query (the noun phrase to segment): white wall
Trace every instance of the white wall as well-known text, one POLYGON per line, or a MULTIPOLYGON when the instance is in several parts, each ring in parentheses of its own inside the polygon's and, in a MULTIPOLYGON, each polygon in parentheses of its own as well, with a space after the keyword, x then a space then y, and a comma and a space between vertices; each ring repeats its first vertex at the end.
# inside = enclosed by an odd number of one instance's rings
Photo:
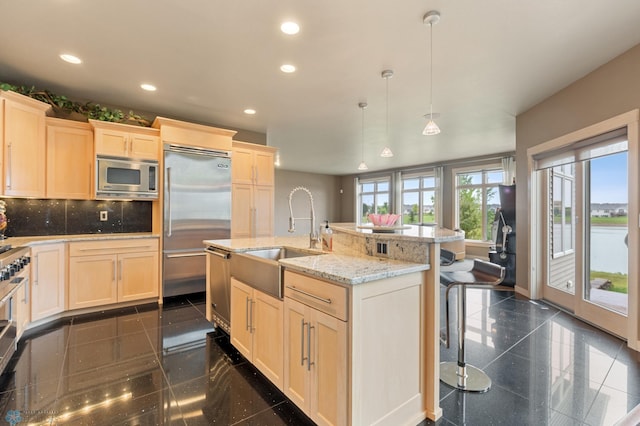
MULTIPOLYGON (((288 233, 289 221, 289 194, 295 187, 302 186, 308 189, 313 197, 316 223, 318 227, 326 220, 333 222, 343 221, 340 219, 341 203, 340 184, 341 180, 339 176, 324 175, 275 169, 275 194, 274 198, 275 224, 275 236, 281 236, 292 235, 288 233)), ((297 191, 294 195, 292 201, 294 217, 310 217, 309 199, 305 191, 297 191)), ((309 221, 299 220, 296 224, 296 231, 293 235, 307 235, 310 231, 309 221)))

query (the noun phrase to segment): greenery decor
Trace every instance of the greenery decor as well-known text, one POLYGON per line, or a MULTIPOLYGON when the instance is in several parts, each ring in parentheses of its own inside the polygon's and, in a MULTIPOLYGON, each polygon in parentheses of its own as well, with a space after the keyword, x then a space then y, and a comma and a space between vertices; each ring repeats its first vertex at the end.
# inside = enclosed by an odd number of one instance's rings
POLYGON ((18 86, 0 82, 0 90, 11 91, 21 94, 51 105, 57 115, 77 113, 82 115, 89 119, 112 122, 125 123, 132 123, 147 127, 151 127, 151 122, 140 115, 135 114, 131 110, 127 115, 118 109, 113 109, 90 102, 83 104, 69 99, 65 96, 55 94, 48 90, 38 90, 33 86, 18 86))

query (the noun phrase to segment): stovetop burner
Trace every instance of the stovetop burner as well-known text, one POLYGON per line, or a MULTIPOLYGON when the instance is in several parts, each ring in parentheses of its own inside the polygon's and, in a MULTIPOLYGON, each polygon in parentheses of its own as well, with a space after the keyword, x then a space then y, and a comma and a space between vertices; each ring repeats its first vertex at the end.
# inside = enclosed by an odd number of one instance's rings
POLYGON ((11 250, 12 248, 11 244, 3 244, 5 245, 0 245, 0 254, 5 252, 11 250))

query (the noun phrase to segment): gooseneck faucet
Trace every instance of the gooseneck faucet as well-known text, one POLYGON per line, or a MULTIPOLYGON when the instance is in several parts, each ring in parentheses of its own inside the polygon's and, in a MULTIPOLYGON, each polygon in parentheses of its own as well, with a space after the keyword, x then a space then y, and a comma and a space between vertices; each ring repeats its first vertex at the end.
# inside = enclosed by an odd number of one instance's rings
POLYGON ((300 186, 294 188, 289 195, 289 210, 290 208, 289 227, 288 232, 293 233, 295 230, 295 219, 304 220, 310 220, 310 228, 311 226, 309 237, 310 237, 309 244, 309 248, 318 248, 320 240, 317 228, 316 230, 315 218, 315 214, 313 202, 313 198, 311 192, 305 187, 300 186), (299 190, 306 192, 309 198, 310 206, 310 218, 295 218, 293 214, 292 203, 292 198, 294 193, 299 190))

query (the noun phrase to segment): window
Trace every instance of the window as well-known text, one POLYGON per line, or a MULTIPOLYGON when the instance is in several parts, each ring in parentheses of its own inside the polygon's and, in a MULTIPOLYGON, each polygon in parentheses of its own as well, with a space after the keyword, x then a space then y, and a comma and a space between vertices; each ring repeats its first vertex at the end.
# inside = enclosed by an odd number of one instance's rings
POLYGON ((369 223, 368 214, 373 213, 383 214, 392 212, 390 205, 390 177, 384 177, 382 178, 360 180, 358 184, 358 194, 359 200, 358 207, 359 211, 360 223, 369 223))
POLYGON ((429 173, 425 173, 406 175, 402 175, 402 206, 401 211, 403 224, 436 223, 439 221, 437 208, 440 201, 439 192, 435 171, 429 173))
POLYGON ((553 258, 558 257, 573 252, 574 230, 574 224, 572 219, 574 216, 574 190, 575 186, 574 177, 575 164, 571 163, 551 168, 551 187, 549 194, 551 201, 550 230, 550 242, 553 258))
POLYGON ((456 226, 464 231, 466 239, 492 241, 492 227, 495 217, 496 210, 500 205, 498 186, 504 182, 504 172, 500 165, 496 166, 478 170, 478 169, 455 170, 456 206, 456 226))

